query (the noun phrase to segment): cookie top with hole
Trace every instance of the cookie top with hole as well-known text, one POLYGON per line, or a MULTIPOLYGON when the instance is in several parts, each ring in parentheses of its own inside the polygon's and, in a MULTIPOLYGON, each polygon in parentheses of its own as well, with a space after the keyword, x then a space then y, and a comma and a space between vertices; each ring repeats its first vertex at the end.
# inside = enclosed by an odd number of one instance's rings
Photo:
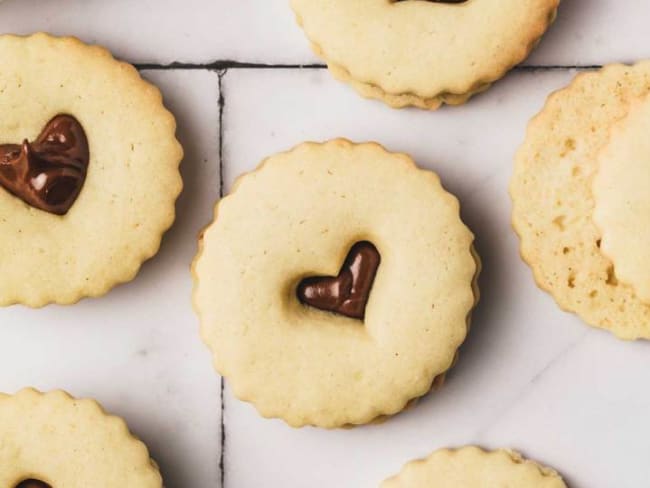
POLYGON ((123 420, 106 414, 94 400, 76 399, 61 391, 41 393, 29 388, 13 395, 0 394, 0 486, 8 488, 86 488, 90 486, 98 488, 130 487, 137 488, 162 488, 162 479, 144 444, 132 436, 123 420))
POLYGON ((601 233, 593 221, 595 204, 592 189, 593 179, 598 170, 598 156, 608 143, 612 126, 628 114, 631 102, 650 94, 650 62, 643 62, 633 66, 610 65, 600 71, 579 74, 571 85, 550 96, 543 110, 530 122, 525 142, 518 152, 510 190, 513 202, 513 225, 521 240, 521 252, 524 259, 531 267, 538 285, 552 294, 563 309, 576 313, 589 324, 609 330, 622 339, 650 338, 650 307, 637 296, 632 288, 619 280, 613 263, 601 249, 601 233))
POLYGON ((458 200, 443 189, 436 174, 418 168, 407 155, 391 154, 376 144, 355 144, 341 139, 322 144, 306 143, 266 160, 258 169, 240 178, 230 195, 217 205, 215 222, 204 231, 193 269, 195 280, 194 301, 204 340, 213 352, 216 369, 227 378, 237 397, 252 402, 265 417, 280 417, 293 426, 314 425, 330 428, 363 423, 401 411, 410 401, 429 392, 433 382, 449 369, 467 332, 468 316, 478 297, 474 287, 478 265, 472 249, 473 236, 460 219, 458 200))
POLYGON ((394 0, 291 0, 292 6, 316 53, 325 60, 335 77, 351 83, 363 96, 380 99, 395 107, 413 105, 429 109, 438 108, 443 102, 453 104, 463 103, 473 94, 483 90, 528 56, 555 17, 560 0, 468 0, 464 1, 394 0))
POLYGON ((142 79, 134 67, 116 60, 103 48, 86 45, 74 38, 57 38, 42 33, 26 37, 0 35, 0 56, 4 63, 0 75, 0 204, 0 270, 0 306, 18 303, 36 307, 51 303, 70 304, 84 297, 101 295, 117 284, 133 279, 142 263, 157 252, 163 234, 174 220, 175 202, 182 185, 179 170, 182 150, 175 136, 175 119, 163 106, 160 90, 142 79))
POLYGON ((567 488, 561 477, 553 470, 526 459, 516 452, 505 450, 500 450, 488 452, 476 447, 465 447, 460 449, 443 449, 435 452, 425 459, 408 463, 398 475, 384 482, 380 488, 426 488, 430 487, 443 488, 502 488, 506 487, 527 488, 567 488))
POLYGON ((629 115, 614 127, 610 140, 598 159, 598 170, 594 182, 595 213, 594 220, 601 231, 602 236, 601 251, 612 260, 617 278, 622 282, 632 286, 638 298, 650 305, 650 261, 648 253, 650 249, 650 162, 650 98, 647 97, 634 103, 629 115))

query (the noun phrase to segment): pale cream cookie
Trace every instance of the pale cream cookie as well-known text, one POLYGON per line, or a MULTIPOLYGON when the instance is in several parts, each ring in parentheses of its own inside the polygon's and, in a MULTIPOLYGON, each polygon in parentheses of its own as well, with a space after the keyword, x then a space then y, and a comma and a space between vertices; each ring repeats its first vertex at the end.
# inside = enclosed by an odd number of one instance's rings
POLYGON ((76 399, 61 391, 42 393, 32 389, 26 389, 12 396, 0 394, 0 487, 5 488, 162 488, 162 479, 156 464, 151 460, 146 446, 132 435, 122 419, 108 415, 95 401, 87 399, 76 399))
POLYGON ((560 0, 476 0, 454 1, 402 0, 290 0, 298 22, 304 29, 316 54, 325 60, 336 79, 350 83, 363 97, 379 99, 396 108, 412 106, 433 110, 445 103, 455 105, 464 103, 473 95, 485 90, 514 66, 525 59, 554 20, 560 0))
POLYGON ((598 156, 608 142, 611 126, 628 114, 630 103, 650 93, 650 62, 643 62, 634 66, 610 65, 599 71, 579 74, 570 86, 550 96, 543 111, 530 122, 525 142, 517 154, 514 174, 510 188, 513 204, 513 225, 521 240, 521 252, 524 259, 531 267, 538 285, 552 294, 563 309, 576 313, 589 324, 609 330, 622 339, 650 338, 650 307, 637 297, 633 289, 618 280, 614 265, 601 251, 601 234, 593 220, 595 202, 592 191, 592 180, 598 169, 598 156))
POLYGON ((435 452, 425 459, 408 463, 399 474, 383 482, 380 488, 538 488, 568 488, 556 471, 525 459, 518 453, 508 450, 500 450, 488 452, 476 447, 465 447, 460 449, 443 449, 435 452))
POLYGON ((637 296, 646 304, 650 304, 650 112, 650 98, 647 97, 634 103, 629 115, 614 127, 611 138, 598 160, 598 170, 594 183, 594 194, 595 202, 594 221, 601 231, 602 237, 601 251, 612 260, 617 279, 632 286, 637 296))
POLYGON ((36 307, 51 303, 70 304, 84 297, 102 295, 115 285, 133 279, 142 263, 157 252, 163 232, 174 222, 175 202, 182 186, 179 170, 182 150, 175 136, 175 119, 163 106, 160 90, 142 79, 133 66, 115 60, 104 48, 86 45, 74 38, 57 38, 42 33, 26 37, 7 35, 0 37, 0 180, 0 305, 20 303, 36 307))
POLYGON ((266 160, 257 170, 240 178, 230 195, 217 205, 215 222, 204 231, 193 269, 195 281, 194 304, 201 321, 202 338, 213 351, 215 367, 226 377, 238 398, 253 403, 264 417, 280 417, 293 426, 313 425, 331 428, 364 423, 399 412, 413 400, 426 394, 451 366, 459 347, 466 337, 469 315, 478 297, 473 285, 479 268, 472 249, 473 236, 460 219, 458 200, 444 190, 433 172, 418 169, 408 156, 390 153, 375 143, 356 144, 340 139, 321 144, 307 143, 266 160))

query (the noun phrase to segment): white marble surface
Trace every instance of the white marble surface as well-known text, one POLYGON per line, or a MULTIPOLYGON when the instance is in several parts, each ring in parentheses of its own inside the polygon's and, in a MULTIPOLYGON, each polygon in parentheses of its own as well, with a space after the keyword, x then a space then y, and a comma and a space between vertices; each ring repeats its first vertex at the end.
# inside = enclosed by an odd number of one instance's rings
POLYGON ((489 447, 510 446, 561 470, 572 488, 642 488, 650 486, 647 372, 650 368, 650 345, 623 343, 559 310, 551 299, 534 286, 529 270, 519 259, 516 239, 509 225, 510 203, 506 192, 514 152, 522 140, 527 120, 540 109, 548 93, 566 84, 576 72, 570 66, 587 66, 650 57, 646 26, 650 5, 646 0, 564 0, 557 23, 528 63, 540 70, 517 70, 493 89, 464 106, 432 113, 411 110, 397 111, 361 99, 320 69, 236 69, 229 61, 270 65, 316 63, 283 0, 7 0, 0 4, 0 32, 27 32, 43 29, 105 44, 125 59, 155 68, 143 74, 162 86, 167 102, 179 117, 180 135, 188 153, 183 167, 187 187, 179 204, 179 216, 158 257, 147 264, 138 279, 101 299, 31 312, 20 307, 0 310, 0 391, 13 391, 25 385, 66 388, 77 394, 98 397, 110 410, 126 417, 134 431, 149 443, 164 472, 167 488, 215 488, 223 485, 234 488, 373 487, 407 461, 442 446, 476 443, 489 447), (461 198, 464 218, 477 235, 477 246, 486 266, 481 282, 483 296, 470 336, 445 388, 385 424, 342 431, 292 430, 279 421, 261 420, 253 408, 234 399, 226 386, 222 417, 219 379, 212 371, 209 356, 197 337, 197 322, 191 311, 189 265, 195 250, 195 234, 209 219, 219 193, 221 168, 226 191, 240 173, 251 169, 265 156, 304 141, 338 137, 379 141, 392 150, 408 152, 422 165, 439 172, 446 186, 461 198), (184 69, 164 70, 157 66, 178 62, 189 64, 184 69), (224 473, 220 473, 222 420, 224 427, 224 473), (230 68, 218 73, 202 65, 216 62, 230 68), (219 73, 224 104, 220 126, 219 73), (219 159, 219 132, 224 156, 219 159))

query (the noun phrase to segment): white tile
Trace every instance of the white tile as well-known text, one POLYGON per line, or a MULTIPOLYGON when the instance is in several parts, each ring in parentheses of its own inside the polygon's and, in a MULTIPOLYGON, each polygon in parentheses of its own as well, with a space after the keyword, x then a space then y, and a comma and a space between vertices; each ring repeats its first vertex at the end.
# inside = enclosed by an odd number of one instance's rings
POLYGON ((116 289, 104 298, 84 301, 71 307, 49 307, 35 311, 19 307, 0 309, 0 391, 12 392, 28 385, 46 390, 63 388, 75 395, 97 398, 111 412, 124 417, 134 432, 149 445, 165 476, 167 488, 217 487, 220 479, 219 465, 221 434, 220 380, 213 371, 207 349, 200 343, 197 322, 190 305, 191 280, 188 268, 196 250, 196 234, 210 219, 213 204, 219 195, 219 171, 218 150, 219 140, 218 77, 216 73, 201 71, 161 71, 143 73, 162 88, 168 105, 178 117, 179 137, 187 152, 182 169, 186 187, 178 205, 177 223, 165 238, 160 254, 145 265, 135 281, 116 289))
POLYGON ((650 3, 645 0, 627 0, 623 2, 615 0, 563 0, 556 23, 547 34, 537 50, 525 64, 538 65, 598 65, 617 62, 632 62, 650 57, 650 46, 647 41, 647 28, 646 21, 650 15, 650 3))
POLYGON ((252 62, 288 63, 314 59, 288 5, 287 0, 32 0, 4 0, 0 5, 0 32, 25 34, 37 31, 46 31, 61 35, 75 35, 86 41, 105 45, 121 58, 138 63, 208 63, 218 60, 232 60, 252 62))
POLYGON ((218 59, 228 59, 238 61, 274 64, 304 64, 321 62, 312 52, 302 30, 298 26, 288 0, 215 0, 220 6, 219 32, 216 37, 221 39, 216 54, 218 59))
POLYGON ((647 460, 650 443, 646 434, 649 426, 647 413, 650 402, 650 395, 645 388, 649 363, 649 344, 640 342, 632 344, 615 341, 606 334, 590 333, 563 354, 536 378, 532 386, 521 391, 521 397, 498 417, 483 435, 499 443, 515 443, 543 436, 547 442, 538 446, 534 452, 541 459, 566 472, 571 487, 609 488, 638 488, 648 486, 650 467, 647 460))
MULTIPOLYGON (((120 57, 136 63, 207 63, 219 60, 233 60, 243 62, 304 64, 320 62, 311 52, 305 37, 296 24, 287 0, 113 0, 109 2, 97 0, 5 0, 0 3, 0 32, 28 33, 41 30, 62 34, 76 35, 87 41, 106 45, 120 57)), ((650 14, 650 3, 644 0, 564 0, 557 21, 527 64, 540 65, 586 65, 635 60, 650 57, 650 47, 646 41, 646 20, 650 14)))
MULTIPOLYGON (((478 443, 489 447, 510 446, 557 465, 569 478, 582 481, 578 486, 606 488, 614 485, 600 474, 617 473, 618 486, 642 486, 646 479, 643 470, 616 471, 616 463, 590 470, 580 446, 588 446, 595 459, 612 459, 617 449, 598 440, 604 416, 621 414, 621 403, 590 404, 610 391, 628 391, 626 398, 641 406, 650 401, 650 394, 612 372, 624 367, 625 346, 606 333, 592 330, 572 316, 561 312, 550 298, 535 287, 529 269, 519 260, 518 243, 510 227, 510 203, 507 191, 514 152, 523 139, 526 121, 540 109, 548 93, 568 83, 574 72, 515 72, 496 88, 464 106, 431 113, 414 110, 394 111, 379 103, 362 100, 344 86, 330 80, 324 70, 230 70, 225 78, 224 146, 225 181, 229 188, 235 176, 254 167, 262 158, 306 140, 323 140, 341 135, 359 141, 374 140, 414 156, 421 165, 436 170, 447 187, 460 197, 464 217, 478 237, 477 246, 486 266, 481 282, 483 297, 468 340, 445 388, 383 425, 331 432, 312 429, 292 430, 279 421, 262 420, 252 407, 226 395, 226 485, 253 488, 264 478, 267 486, 300 487, 307 486, 370 487, 400 468, 403 463, 439 447, 478 443), (576 355, 583 341, 598 341, 601 352, 593 355, 589 365, 594 391, 582 387, 568 399, 557 399, 552 392, 565 392, 581 381, 583 372, 573 366, 588 358, 576 355), (544 422, 550 404, 554 423, 544 422), (559 436, 565 439, 560 452, 555 450, 559 436), (585 417, 578 422, 570 421, 581 410, 585 417), (555 383, 545 384, 552 369, 555 383), (509 429, 505 433, 494 427, 503 424, 509 429), (557 404, 573 406, 564 411, 557 404)), ((616 439, 633 438, 650 423, 639 418, 637 424, 621 422, 616 439)), ((639 375, 650 367, 650 357, 636 353, 634 366, 639 375)))

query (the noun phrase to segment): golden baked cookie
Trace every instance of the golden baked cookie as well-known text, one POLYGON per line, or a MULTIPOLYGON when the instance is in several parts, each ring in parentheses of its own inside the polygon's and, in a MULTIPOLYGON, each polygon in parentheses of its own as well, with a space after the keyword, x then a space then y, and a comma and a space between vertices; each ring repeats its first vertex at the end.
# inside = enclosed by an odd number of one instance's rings
POLYGON ((488 452, 476 447, 465 447, 460 449, 444 449, 435 452, 426 459, 411 462, 407 464, 399 474, 383 483, 380 488, 547 488, 567 488, 561 477, 554 470, 525 459, 518 453, 507 450, 500 450, 488 452))
POLYGON ((614 127, 610 141, 598 157, 598 169, 594 182, 594 195, 595 203, 594 220, 602 235, 601 251, 613 262, 616 276, 620 281, 633 287, 636 296, 646 304, 650 303, 650 193, 650 97, 634 101, 630 114, 614 127))
POLYGON ((611 65, 601 70, 579 74, 571 85, 550 96, 543 110, 530 122, 525 142, 518 152, 510 191, 513 202, 513 225, 521 240, 521 255, 532 268, 537 284, 550 293, 564 310, 575 312, 589 324, 609 330, 622 339, 650 338, 650 307, 639 298, 631 287, 618 280, 614 263, 601 251, 601 233, 593 221, 595 203, 592 191, 593 179, 598 170, 599 155, 608 143, 612 126, 627 115, 632 102, 650 93, 650 62, 643 62, 633 66, 611 65))
POLYGON ((451 366, 467 333, 468 319, 478 297, 474 285, 479 266, 472 250, 473 236, 460 219, 458 200, 444 190, 434 172, 418 169, 407 155, 389 153, 376 143, 356 144, 340 139, 321 144, 307 143, 266 160, 258 169, 240 178, 229 196, 217 205, 215 222, 204 231, 193 269, 195 281, 194 304, 201 321, 202 337, 213 353, 216 369, 227 378, 237 397, 253 403, 264 417, 280 417, 293 426, 313 425, 330 428, 367 423, 380 417, 398 413, 413 400, 426 394, 451 366))
POLYGON ((158 251, 162 235, 174 221, 174 205, 182 185, 178 168, 183 152, 175 136, 175 120, 163 105, 159 90, 141 78, 133 66, 117 61, 103 48, 86 45, 74 38, 56 38, 43 33, 25 37, 8 35, 0 36, 0 174, 0 306, 18 303, 36 307, 51 303, 70 304, 84 297, 102 295, 115 285, 133 279, 142 263, 158 251))
POLYGON ((389 0, 291 0, 292 7, 316 54, 326 61, 333 75, 338 79, 349 83, 364 97, 378 99, 395 108, 414 106, 426 109, 437 109, 444 103, 456 105, 466 102, 471 96, 484 90, 527 57, 556 16, 559 0, 469 0, 465 1, 389 0))
POLYGON ((87 399, 75 399, 63 392, 41 393, 32 389, 26 389, 12 396, 0 394, 0 487, 5 488, 100 488, 162 488, 162 480, 156 464, 151 460, 146 446, 131 434, 123 420, 106 414, 95 401, 87 399))

